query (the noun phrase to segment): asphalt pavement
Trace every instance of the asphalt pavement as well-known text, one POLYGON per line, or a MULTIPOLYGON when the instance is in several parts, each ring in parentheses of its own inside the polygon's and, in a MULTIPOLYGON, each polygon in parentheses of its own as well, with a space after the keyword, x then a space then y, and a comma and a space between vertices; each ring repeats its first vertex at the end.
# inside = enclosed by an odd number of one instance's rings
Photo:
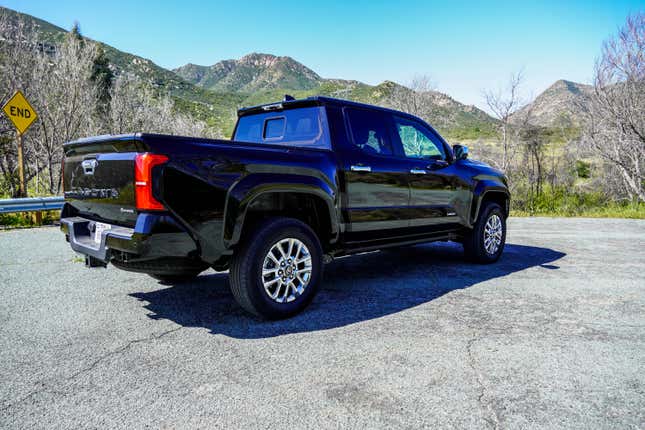
POLYGON ((465 263, 458 245, 439 243, 342 258, 327 265, 322 290, 305 313, 286 321, 266 322, 250 317, 234 303, 225 273, 206 272, 194 282, 166 286, 149 277, 114 269, 86 269, 55 227, 0 232, 0 429, 136 428, 504 428, 645 429, 645 220, 519 218, 510 220, 507 248, 498 264, 483 266, 465 263))

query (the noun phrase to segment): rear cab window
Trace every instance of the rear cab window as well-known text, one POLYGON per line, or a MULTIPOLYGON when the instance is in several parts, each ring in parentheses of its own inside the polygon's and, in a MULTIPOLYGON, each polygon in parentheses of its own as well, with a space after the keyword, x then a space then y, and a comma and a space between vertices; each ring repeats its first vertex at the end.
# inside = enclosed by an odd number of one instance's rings
POLYGON ((284 137, 286 121, 285 117, 280 117, 276 118, 270 118, 265 120, 264 135, 264 140, 273 139, 280 139, 284 137))
POLYGON ((257 113, 241 116, 238 121, 233 140, 243 142, 273 144, 323 149, 331 149, 330 139, 325 110, 322 106, 314 106, 257 113))

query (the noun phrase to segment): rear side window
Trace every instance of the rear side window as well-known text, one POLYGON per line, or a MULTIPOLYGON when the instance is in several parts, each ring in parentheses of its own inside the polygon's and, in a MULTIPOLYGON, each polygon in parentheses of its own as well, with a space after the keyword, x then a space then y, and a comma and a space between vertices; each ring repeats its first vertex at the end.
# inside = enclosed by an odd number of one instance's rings
POLYGON ((274 111, 243 116, 239 118, 235 134, 233 140, 244 142, 276 144, 317 148, 331 149, 325 112, 323 107, 307 107, 303 108, 289 109, 278 112, 274 111))
POLYGON ((356 147, 367 153, 386 155, 392 155, 392 148, 387 129, 384 115, 379 112, 372 111, 364 109, 346 108, 345 112, 349 120, 353 142, 356 147))

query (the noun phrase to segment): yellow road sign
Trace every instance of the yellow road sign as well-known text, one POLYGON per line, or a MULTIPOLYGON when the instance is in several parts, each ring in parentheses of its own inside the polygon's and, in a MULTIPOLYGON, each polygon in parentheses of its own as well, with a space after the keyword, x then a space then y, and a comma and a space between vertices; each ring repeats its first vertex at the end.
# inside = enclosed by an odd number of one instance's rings
POLYGON ((36 112, 23 95, 21 91, 18 90, 3 106, 3 110, 7 116, 12 122, 20 134, 24 133, 38 117, 36 112))

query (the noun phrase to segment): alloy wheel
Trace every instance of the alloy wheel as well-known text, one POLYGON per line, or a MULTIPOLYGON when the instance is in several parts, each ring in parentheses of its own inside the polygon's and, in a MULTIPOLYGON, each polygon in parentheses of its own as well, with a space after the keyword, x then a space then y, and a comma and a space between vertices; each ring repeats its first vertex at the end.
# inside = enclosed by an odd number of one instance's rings
POLYGON ((485 225, 484 230, 484 247, 486 251, 489 255, 494 255, 499 249, 501 245, 502 241, 503 229, 503 225, 501 219, 497 214, 492 214, 488 219, 485 225))
POLYGON ((303 242, 295 238, 284 238, 272 245, 264 259, 262 267, 262 280, 265 291, 272 300, 279 303, 291 302, 303 294, 308 285, 312 275, 312 258, 308 248, 303 242))

